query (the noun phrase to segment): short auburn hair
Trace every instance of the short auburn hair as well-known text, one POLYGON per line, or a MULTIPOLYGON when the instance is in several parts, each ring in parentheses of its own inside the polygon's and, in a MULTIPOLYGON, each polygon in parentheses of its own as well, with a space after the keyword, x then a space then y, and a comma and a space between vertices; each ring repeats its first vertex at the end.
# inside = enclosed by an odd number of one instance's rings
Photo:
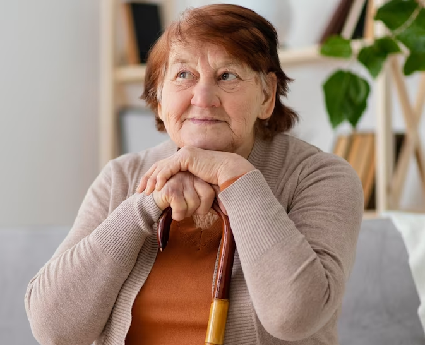
POLYGON ((263 76, 273 72, 276 76, 277 84, 275 103, 271 117, 265 120, 257 119, 255 125, 256 133, 265 139, 271 139, 275 134, 290 130, 298 120, 298 116, 295 111, 281 103, 280 96, 286 96, 288 89, 288 83, 292 80, 282 71, 278 55, 278 39, 276 30, 270 22, 252 10, 237 5, 225 4, 214 4, 196 8, 190 8, 183 12, 179 20, 171 24, 164 32, 150 50, 147 61, 145 78, 144 91, 141 97, 155 114, 157 130, 162 132, 166 131, 163 121, 159 118, 157 109, 168 63, 169 53, 174 42, 187 42, 191 40, 222 46, 229 54, 263 76))

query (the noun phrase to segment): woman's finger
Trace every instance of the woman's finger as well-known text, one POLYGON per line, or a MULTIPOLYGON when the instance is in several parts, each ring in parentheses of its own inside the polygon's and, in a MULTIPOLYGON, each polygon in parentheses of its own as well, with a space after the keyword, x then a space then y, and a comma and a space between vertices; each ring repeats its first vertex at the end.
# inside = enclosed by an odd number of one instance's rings
POLYGON ((170 206, 172 210, 172 219, 178 221, 179 221, 183 220, 186 216, 188 206, 185 199, 183 194, 181 190, 172 194, 170 198, 170 206))
POLYGON ((192 216, 199 207, 201 203, 201 199, 199 195, 194 187, 194 177, 192 174, 188 173, 182 173, 178 175, 181 175, 184 180, 183 182, 184 188, 183 192, 184 196, 187 206, 185 217, 189 217, 192 216))
POLYGON ((179 172, 178 167, 174 166, 174 169, 171 168, 171 165, 167 165, 157 172, 158 171, 155 171, 156 175, 156 183, 154 187, 157 191, 161 190, 169 179, 174 175, 179 172), (177 172, 173 171, 177 170, 177 172))
POLYGON ((156 180, 154 177, 150 177, 147 183, 145 190, 145 194, 148 195, 149 195, 155 190, 156 180))
POLYGON ((208 213, 212 206, 213 202, 215 198, 215 193, 213 189, 210 184, 207 183, 199 178, 195 177, 194 180, 194 187, 200 199, 200 204, 198 208, 195 213, 197 214, 204 215, 208 213))
POLYGON ((185 171, 184 167, 182 167, 180 163, 181 163, 176 154, 175 155, 155 163, 143 176, 140 183, 140 189, 142 193, 143 189, 148 196, 154 190, 161 190, 168 180, 179 172, 181 171, 185 171))
POLYGON ((154 163, 142 177, 139 183, 137 190, 140 193, 144 191, 146 187, 148 181, 150 177, 157 167, 154 163))
POLYGON ((141 179, 138 190, 141 192, 144 190, 148 195, 154 190, 160 191, 168 180, 179 172, 187 171, 190 164, 191 156, 188 149, 183 149, 169 157, 157 162, 145 173, 141 179))
POLYGON ((155 189, 155 188, 157 181, 157 177, 159 173, 162 169, 162 166, 160 165, 155 165, 155 169, 151 169, 153 170, 151 174, 146 183, 145 191, 146 195, 148 195, 152 193, 155 189))
POLYGON ((172 219, 179 221, 194 214, 199 207, 200 207, 201 201, 200 197, 194 186, 194 181, 195 177, 190 173, 186 172, 179 172, 169 180, 161 191, 154 190, 153 193, 154 198, 158 206, 162 209, 168 207, 172 207, 172 219))

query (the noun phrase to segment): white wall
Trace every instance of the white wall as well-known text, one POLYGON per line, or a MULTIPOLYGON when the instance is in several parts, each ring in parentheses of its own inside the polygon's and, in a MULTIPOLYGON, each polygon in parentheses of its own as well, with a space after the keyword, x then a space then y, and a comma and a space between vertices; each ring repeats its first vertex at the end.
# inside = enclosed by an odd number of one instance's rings
POLYGON ((99 22, 99 1, 16 0, 12 1, 2 1, 0 12, 0 153, 1 160, 0 181, 0 225, 57 224, 71 224, 87 188, 97 173, 98 132, 99 22))
MULTIPOLYGON (((100 1, 55 1, 51 0, 29 1, 17 0, 2 3, 0 14, 0 139, 1 160, 0 181, 0 226, 39 225, 55 224, 71 225, 86 191, 98 172, 99 28, 99 11, 100 1)), ((326 151, 331 149, 333 136, 322 101, 321 84, 334 66, 326 63, 312 67, 292 68, 285 71, 296 80, 292 83, 287 103, 299 112, 302 120, 294 133, 326 151)), ((291 29, 288 34, 288 42, 292 45, 302 45, 312 39, 305 30, 318 12, 315 7, 319 2, 312 0, 291 0, 292 10, 291 29)), ((423 203, 417 176, 412 168, 403 201, 404 207, 417 207, 423 203)), ((360 125, 362 129, 373 128, 375 120, 373 98, 371 104, 360 125)), ((400 108, 396 105, 394 115, 396 129, 404 129, 400 108)), ((415 90, 417 78, 410 78, 409 83, 411 90, 415 90)), ((140 92, 140 86, 132 90, 136 103, 140 92)), ((419 129, 421 134, 425 132, 424 122, 419 129)), ((180 10, 178 1, 175 5, 175 12, 180 10)), ((361 66, 353 67, 362 71, 361 66)), ((340 131, 349 129, 343 126, 340 131)))

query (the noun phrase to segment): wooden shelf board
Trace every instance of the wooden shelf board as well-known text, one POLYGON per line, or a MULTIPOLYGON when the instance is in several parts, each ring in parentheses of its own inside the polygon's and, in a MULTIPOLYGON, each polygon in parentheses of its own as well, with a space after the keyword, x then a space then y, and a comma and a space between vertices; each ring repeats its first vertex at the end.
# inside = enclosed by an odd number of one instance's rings
POLYGON ((368 219, 374 219, 379 218, 379 214, 375 211, 377 210, 366 210, 365 212, 364 210, 363 216, 363 220, 368 219))
MULTIPOLYGON (((323 61, 337 60, 342 61, 340 58, 327 57, 320 54, 320 44, 294 49, 280 49, 278 52, 279 59, 282 65, 282 66, 301 65, 320 62, 323 61)), ((370 40, 361 39, 352 41, 353 56, 357 55, 359 51, 363 46, 373 42, 370 40)))
MULTIPOLYGON (((392 210, 390 209, 383 212, 389 212, 393 211, 398 212, 404 212, 408 213, 421 215, 425 215, 425 209, 423 208, 417 209, 419 208, 403 208, 405 209, 400 209, 392 210)), ((375 210, 365 210, 363 214, 363 220, 370 219, 376 219, 384 217, 381 214, 375 210)))
POLYGON ((115 81, 118 83, 124 83, 141 82, 144 80, 145 76, 146 69, 145 65, 132 65, 128 66, 125 66, 116 68, 115 73, 115 81))

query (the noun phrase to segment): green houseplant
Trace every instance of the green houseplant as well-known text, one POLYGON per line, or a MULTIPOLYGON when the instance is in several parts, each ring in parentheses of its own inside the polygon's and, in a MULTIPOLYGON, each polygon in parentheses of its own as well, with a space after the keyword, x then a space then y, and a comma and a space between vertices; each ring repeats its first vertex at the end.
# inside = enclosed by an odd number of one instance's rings
MULTIPOLYGON (((425 71, 425 0, 391 0, 378 8, 374 17, 374 21, 381 21, 388 28, 388 34, 375 40, 370 44, 364 43, 357 56, 357 60, 365 67, 371 76, 375 78, 379 75, 388 56, 392 54, 404 54, 408 57, 404 61, 403 72, 407 77, 418 71, 425 71)), ((355 130, 357 125, 367 107, 367 103, 370 91, 370 86, 367 80, 349 70, 338 69, 323 84, 325 103, 330 122, 334 129, 347 120, 355 130)), ((320 49, 321 55, 345 59, 351 59, 353 55, 352 41, 339 36, 332 36, 326 40, 320 49)))

